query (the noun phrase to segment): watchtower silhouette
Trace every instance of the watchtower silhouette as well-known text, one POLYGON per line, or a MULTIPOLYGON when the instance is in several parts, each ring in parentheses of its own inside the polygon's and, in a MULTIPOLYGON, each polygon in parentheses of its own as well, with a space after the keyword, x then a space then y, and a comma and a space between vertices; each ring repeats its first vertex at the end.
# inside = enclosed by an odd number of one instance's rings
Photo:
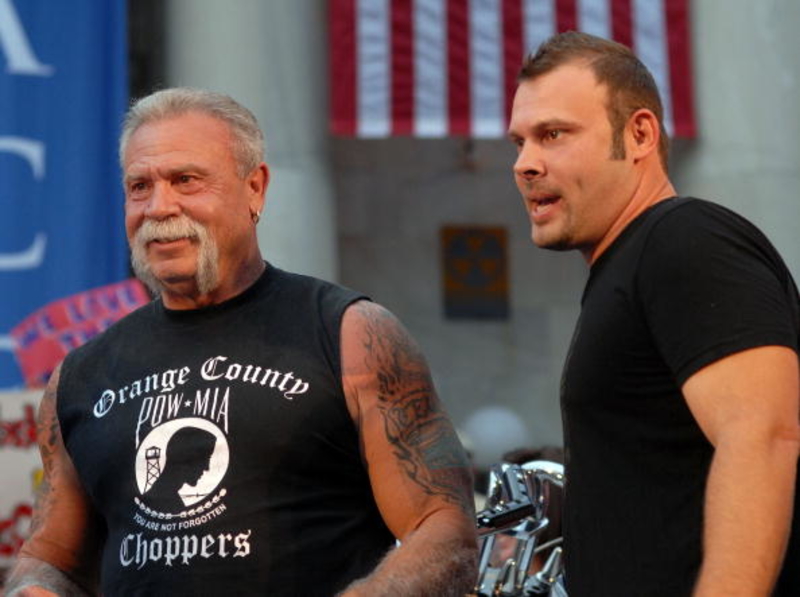
POLYGON ((161 448, 154 446, 147 449, 145 454, 146 458, 146 480, 144 492, 147 492, 161 473, 160 460, 161 448))

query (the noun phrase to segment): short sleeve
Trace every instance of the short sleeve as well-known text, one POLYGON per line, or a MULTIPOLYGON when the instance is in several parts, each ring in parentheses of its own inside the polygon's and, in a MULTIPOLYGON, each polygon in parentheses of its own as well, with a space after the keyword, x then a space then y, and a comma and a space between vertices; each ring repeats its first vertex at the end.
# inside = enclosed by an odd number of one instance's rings
POLYGON ((752 224, 728 210, 713 204, 696 200, 669 212, 652 228, 639 263, 636 280, 642 309, 655 343, 680 385, 701 368, 731 354, 756 346, 783 345, 797 350, 798 310, 797 292, 787 269, 771 244, 752 224))

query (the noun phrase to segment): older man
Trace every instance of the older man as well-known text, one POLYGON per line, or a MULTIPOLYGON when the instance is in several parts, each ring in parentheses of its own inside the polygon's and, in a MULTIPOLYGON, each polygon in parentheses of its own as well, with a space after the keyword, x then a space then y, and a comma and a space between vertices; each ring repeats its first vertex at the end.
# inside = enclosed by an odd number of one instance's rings
POLYGON ((357 293, 319 280, 282 271, 262 260, 255 234, 270 174, 262 158, 262 135, 252 114, 227 96, 190 89, 171 89, 141 99, 128 114, 120 145, 126 200, 126 226, 136 273, 159 297, 67 357, 49 383, 40 409, 39 440, 46 473, 31 533, 9 583, 10 594, 71 594, 142 595, 257 594, 278 596, 383 595, 463 595, 474 583, 475 539, 469 474, 464 453, 438 400, 425 361, 408 333, 389 312, 357 293))

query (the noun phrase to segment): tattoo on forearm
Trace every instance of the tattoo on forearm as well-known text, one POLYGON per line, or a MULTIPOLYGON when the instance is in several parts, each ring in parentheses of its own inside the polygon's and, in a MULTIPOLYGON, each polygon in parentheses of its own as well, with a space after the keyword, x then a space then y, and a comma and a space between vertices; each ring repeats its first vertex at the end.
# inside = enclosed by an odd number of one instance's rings
POLYGON ((55 405, 55 388, 58 382, 58 371, 57 369, 42 399, 37 418, 37 432, 44 473, 36 494, 35 507, 30 529, 31 535, 40 528, 54 498, 51 480, 56 471, 54 465, 55 455, 60 439, 60 432, 55 405))
MULTIPOLYGON (((30 594, 26 589, 34 587, 47 590, 56 595, 62 595, 72 597, 82 597, 94 594, 88 591, 71 579, 65 572, 46 562, 31 558, 20 558, 11 572, 5 587, 6 595, 10 597, 24 596, 30 594)), ((40 594, 37 589, 36 594, 40 594)))
POLYGON ((385 434, 408 477, 420 486, 430 495, 438 495, 471 511, 469 464, 452 425, 440 405, 422 355, 407 333, 392 315, 372 304, 358 306, 366 324, 364 342, 368 367, 377 372, 379 409, 383 417, 385 434))

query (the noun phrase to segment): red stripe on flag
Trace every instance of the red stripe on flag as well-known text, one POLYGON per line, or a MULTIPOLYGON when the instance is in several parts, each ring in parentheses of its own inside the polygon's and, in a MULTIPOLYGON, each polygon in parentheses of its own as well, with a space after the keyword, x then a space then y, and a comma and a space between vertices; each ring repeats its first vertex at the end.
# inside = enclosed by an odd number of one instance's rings
POLYGON ((355 0, 330 0, 328 5, 329 13, 329 48, 330 98, 332 119, 331 123, 332 133, 337 135, 354 136, 357 130, 356 122, 357 118, 356 95, 357 83, 355 13, 355 0))
POLYGON ((447 0, 447 55, 448 77, 448 108, 449 130, 450 134, 470 136, 471 132, 471 97, 470 74, 470 36, 468 10, 468 0, 447 0))
POLYGON ((413 0, 391 0, 391 103, 392 135, 408 135, 413 133, 414 111, 414 56, 413 33, 413 0))
POLYGON ((625 45, 629 47, 633 47, 633 28, 631 0, 611 0, 610 8, 611 12, 612 36, 613 40, 625 45))
POLYGON ((578 29, 577 8, 576 4, 577 0, 557 0, 556 9, 556 26, 557 32, 561 32, 578 29))
POLYGON ((502 0, 502 21, 503 43, 505 107, 506 122, 510 121, 511 110, 517 83, 517 76, 524 58, 524 44, 522 0, 502 0))
POLYGON ((674 136, 685 138, 692 138, 696 136, 696 127, 693 110, 693 77, 690 58, 691 54, 690 41, 688 0, 666 0, 665 5, 670 67, 670 81, 672 96, 672 104, 674 136))

